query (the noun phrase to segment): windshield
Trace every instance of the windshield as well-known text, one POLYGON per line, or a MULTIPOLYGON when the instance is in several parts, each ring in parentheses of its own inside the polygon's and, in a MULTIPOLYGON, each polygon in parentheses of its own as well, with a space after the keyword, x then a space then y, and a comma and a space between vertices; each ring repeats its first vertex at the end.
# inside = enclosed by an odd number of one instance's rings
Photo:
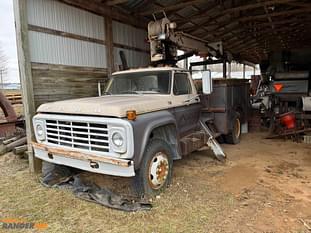
POLYGON ((121 94, 170 94, 170 73, 167 71, 156 71, 154 72, 137 72, 122 74, 113 75, 110 81, 106 90, 106 94, 118 95, 121 94))

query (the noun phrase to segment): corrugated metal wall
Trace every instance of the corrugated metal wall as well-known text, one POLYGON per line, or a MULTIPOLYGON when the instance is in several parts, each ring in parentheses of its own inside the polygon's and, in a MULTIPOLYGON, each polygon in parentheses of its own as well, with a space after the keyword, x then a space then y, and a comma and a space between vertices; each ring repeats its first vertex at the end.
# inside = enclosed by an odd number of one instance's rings
POLYGON ((34 88, 35 105, 38 106, 43 103, 60 100, 93 96, 97 96, 97 82, 105 82, 107 75, 107 60, 106 47, 104 43, 105 39, 105 18, 94 14, 59 2, 54 0, 27 0, 27 10, 29 29, 29 47, 32 66, 33 90, 34 88))
POLYGON ((149 48, 149 44, 145 41, 147 37, 147 32, 144 30, 136 28, 130 25, 128 25, 115 21, 112 22, 113 33, 113 37, 114 43, 116 43, 131 46, 137 48, 146 50, 149 48))
POLYGON ((30 24, 62 31, 71 33, 92 38, 101 39, 105 39, 105 30, 104 17, 99 16, 83 10, 69 6, 53 0, 27 0, 28 14, 28 23, 30 24))
MULTIPOLYGON (((97 84, 99 81, 103 83, 107 80, 107 67, 108 63, 105 33, 105 18, 101 16, 76 8, 54 0, 27 0, 27 10, 29 29, 29 47, 32 66, 32 74, 35 103, 36 106, 46 102, 97 95, 97 84)), ((129 67, 141 67, 149 64, 149 60, 148 45, 145 41, 147 34, 145 30, 139 29, 113 20, 112 27, 113 31, 114 57, 114 68, 118 68, 121 63, 118 51, 123 50, 127 59, 129 67)))
MULTIPOLYGON (((30 32, 29 37, 29 45, 32 62, 67 65, 103 68, 107 68, 106 50, 105 45, 92 42, 88 42, 80 40, 38 32, 30 32)), ((104 17, 99 16, 89 12, 81 10, 53 0, 27 0, 28 24, 38 26, 45 28, 52 29, 73 34, 101 40, 105 40, 105 28, 104 17)))
POLYGON ((100 44, 63 37, 39 32, 29 31, 30 53, 31 61, 37 63, 58 64, 74 66, 92 67, 99 68, 107 68, 106 50, 106 46, 100 44))
POLYGON ((114 51, 114 58, 116 65, 121 65, 122 63, 120 58, 119 51, 123 51, 127 60, 128 66, 132 68, 145 67, 149 64, 149 54, 145 52, 140 52, 132 50, 120 48, 116 48, 115 46, 114 51))
POLYGON ((124 51, 129 67, 142 67, 148 65, 150 60, 148 50, 150 45, 146 41, 147 36, 147 32, 144 30, 136 28, 130 25, 127 25, 113 20, 112 26, 113 30, 113 43, 125 45, 129 47, 129 49, 120 48, 115 46, 114 49, 114 61, 117 66, 122 64, 119 54, 119 51, 122 50, 124 51), (138 49, 142 51, 136 51, 130 48, 130 47, 138 49))

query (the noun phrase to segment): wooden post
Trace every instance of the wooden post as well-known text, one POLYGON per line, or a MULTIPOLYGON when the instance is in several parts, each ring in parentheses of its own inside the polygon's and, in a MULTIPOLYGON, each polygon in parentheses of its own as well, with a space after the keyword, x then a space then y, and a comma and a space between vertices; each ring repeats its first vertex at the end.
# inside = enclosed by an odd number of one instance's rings
MULTIPOLYGON (((207 64, 204 64, 203 66, 203 70, 207 70, 207 64)), ((203 61, 206 61, 208 59, 205 57, 204 56, 203 61)))
POLYGON ((223 78, 227 78, 227 63, 225 59, 223 61, 223 78))
POLYGON ((16 37, 18 58, 20 79, 21 83, 23 100, 25 123, 26 122, 27 141, 28 141, 29 162, 30 172, 39 172, 41 169, 41 160, 35 158, 33 154, 33 149, 31 143, 34 139, 34 135, 32 123, 32 118, 35 113, 35 109, 32 77, 30 57, 29 50, 28 31, 27 6, 27 0, 14 0, 14 11, 16 31, 16 37))
POLYGON ((228 62, 228 78, 231 78, 231 62, 228 62))
POLYGON ((106 16, 105 19, 105 31, 106 51, 107 61, 108 71, 108 75, 111 75, 114 71, 114 59, 113 42, 112 19, 110 16, 106 16))

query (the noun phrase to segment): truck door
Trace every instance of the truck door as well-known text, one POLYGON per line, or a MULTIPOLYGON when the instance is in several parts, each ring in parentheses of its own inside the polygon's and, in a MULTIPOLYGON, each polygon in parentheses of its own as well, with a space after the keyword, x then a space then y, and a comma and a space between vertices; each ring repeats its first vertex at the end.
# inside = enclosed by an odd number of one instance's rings
POLYGON ((189 73, 183 72, 174 72, 173 89, 173 105, 175 106, 174 110, 174 114, 177 122, 179 132, 181 137, 182 137, 196 130, 199 120, 201 107, 200 100, 192 81, 189 73))

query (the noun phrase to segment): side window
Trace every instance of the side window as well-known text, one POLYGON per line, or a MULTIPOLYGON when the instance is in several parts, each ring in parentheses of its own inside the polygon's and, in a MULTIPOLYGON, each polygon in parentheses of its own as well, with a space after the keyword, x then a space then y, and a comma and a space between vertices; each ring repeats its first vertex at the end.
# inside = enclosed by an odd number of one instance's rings
POLYGON ((184 73, 175 73, 174 79, 174 83, 173 90, 174 95, 183 95, 190 94, 192 93, 191 84, 188 78, 188 75, 184 73))

